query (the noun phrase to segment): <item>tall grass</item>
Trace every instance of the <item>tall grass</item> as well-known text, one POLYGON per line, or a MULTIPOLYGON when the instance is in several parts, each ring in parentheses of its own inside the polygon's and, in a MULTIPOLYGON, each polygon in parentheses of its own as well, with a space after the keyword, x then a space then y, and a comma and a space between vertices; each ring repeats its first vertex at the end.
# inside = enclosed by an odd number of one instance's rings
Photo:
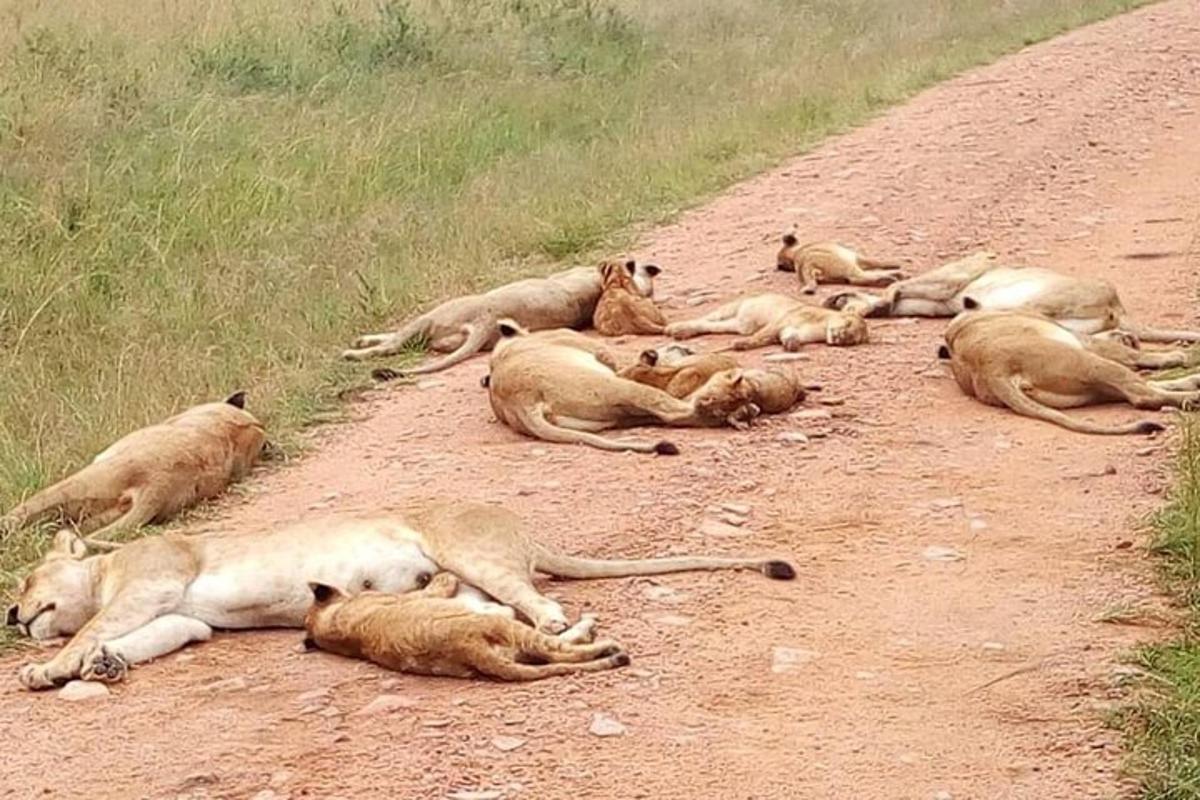
POLYGON ((1191 417, 1184 426, 1176 461, 1175 481, 1168 502, 1153 520, 1156 536, 1153 548, 1162 558, 1161 565, 1169 585, 1188 614, 1176 640, 1140 650, 1136 661, 1149 675, 1136 702, 1121 716, 1131 747, 1130 769, 1139 781, 1145 800, 1195 800, 1200 797, 1200 420, 1191 417))
MULTIPOLYGON (((626 243, 631 224, 656 220, 956 71, 1078 24, 1138 5, 1140 0, 511 0, 261 0, 252 4, 221 0, 0 0, 0 507, 76 467, 119 435, 184 405, 244 388, 277 437, 304 425, 362 372, 333 358, 356 332, 378 328, 433 299, 582 260, 626 243)), ((0 579, 8 578, 32 553, 31 543, 9 539, 0 558, 0 579)))

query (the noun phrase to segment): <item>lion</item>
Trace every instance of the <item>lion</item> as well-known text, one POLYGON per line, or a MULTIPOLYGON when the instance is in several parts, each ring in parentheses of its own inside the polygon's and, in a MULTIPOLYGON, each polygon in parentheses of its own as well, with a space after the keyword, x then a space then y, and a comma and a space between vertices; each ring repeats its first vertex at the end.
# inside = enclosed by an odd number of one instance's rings
POLYGON ((314 601, 304 620, 306 650, 317 648, 353 658, 363 658, 390 669, 409 673, 467 678, 481 676, 510 681, 528 681, 568 674, 604 670, 629 665, 630 659, 613 641, 591 641, 590 625, 585 622, 554 637, 505 616, 473 612, 455 597, 460 582, 452 573, 442 572, 433 577, 425 588, 399 595, 367 590, 351 598, 333 586, 311 583, 314 601))
MULTIPOLYGON (((515 319, 528 330, 563 328, 583 329, 590 324, 602 292, 601 268, 578 267, 543 278, 526 279, 501 286, 483 294, 460 297, 445 302, 412 320, 395 332, 365 335, 356 340, 354 346, 341 354, 343 358, 357 361, 400 353, 411 341, 424 339, 428 350, 448 355, 407 370, 404 374, 425 374, 447 369, 480 352, 490 350, 499 339, 497 324, 503 318, 515 319)), ((631 286, 636 293, 648 298, 653 296, 653 280, 661 271, 657 265, 632 263, 631 286)), ((391 370, 380 370, 379 378, 389 379, 401 375, 391 370)))
MULTIPOLYGON (((312 599, 308 583, 323 583, 353 593, 365 590, 400 593, 420 588, 438 571, 451 571, 473 587, 476 610, 495 611, 477 600, 484 595, 512 609, 544 633, 559 633, 570 627, 561 605, 539 593, 531 581, 534 571, 562 578, 585 579, 659 574, 699 570, 755 570, 773 579, 791 580, 796 572, 786 561, 758 558, 690 556, 628 560, 588 559, 562 554, 527 537, 519 517, 502 508, 485 504, 433 499, 412 501, 406 511, 386 516, 334 516, 254 535, 216 533, 185 536, 169 533, 145 537, 105 553, 89 555, 85 541, 69 530, 59 531, 47 556, 18 584, 15 604, 8 609, 5 621, 38 641, 69 635, 70 641, 48 662, 23 665, 18 678, 27 689, 44 689, 77 678, 107 682, 124 680, 130 665, 150 660, 211 637, 212 630, 302 626, 312 599)), ((474 595, 460 592, 470 604, 474 595)))
POLYGON ((1174 380, 1147 380, 1127 365, 1138 361, 1125 344, 1109 339, 1099 339, 1073 331, 1046 317, 1024 312, 972 311, 957 316, 948 327, 939 356, 949 360, 954 377, 964 393, 990 405, 1003 405, 1020 414, 1051 422, 1073 431, 1094 434, 1147 434, 1163 430, 1163 426, 1153 420, 1106 426, 1073 418, 1057 410, 1122 400, 1140 409, 1189 406, 1200 400, 1200 374, 1174 380))
POLYGON ((602 344, 569 329, 530 333, 509 319, 500 323, 502 339, 493 351, 487 388, 494 413, 500 421, 521 433, 550 442, 585 444, 599 449, 677 455, 678 447, 669 441, 618 440, 600 435, 599 431, 640 425, 701 426, 721 425, 744 404, 738 400, 737 384, 741 374, 731 373, 721 382, 711 383, 684 402, 658 389, 617 376, 614 363, 602 344))
POLYGON ((796 273, 804 294, 814 294, 819 284, 846 284, 862 286, 886 286, 906 277, 900 264, 866 257, 845 246, 831 242, 823 242, 800 244, 794 228, 782 237, 782 247, 778 253, 776 265, 778 270, 796 273))
POLYGON ((692 320, 672 323, 666 327, 666 334, 678 339, 684 339, 706 334, 740 334, 743 338, 735 339, 728 349, 741 350, 757 348, 779 343, 788 351, 797 351, 803 344, 822 343, 838 346, 851 346, 867 342, 869 338, 868 326, 862 315, 810 305, 783 294, 765 293, 743 297, 725 304, 705 316, 692 320))
POLYGON ((602 292, 593 316, 593 327, 603 336, 617 336, 629 334, 661 334, 666 324, 666 319, 651 298, 641 293, 635 282, 637 273, 635 261, 624 262, 611 261, 601 264, 602 292))
POLYGON ((869 317, 952 317, 965 310, 1002 311, 1024 311, 1045 316, 1074 331, 1087 335, 1116 330, 1127 332, 1146 342, 1200 342, 1200 331, 1164 329, 1139 323, 1128 316, 1113 285, 1104 279, 1070 276, 1045 268, 1002 266, 994 252, 979 251, 918 276, 894 283, 881 296, 855 291, 839 293, 825 299, 828 308, 854 312, 869 317))
MULTIPOLYGON (((715 376, 733 370, 741 370, 744 401, 757 409, 757 413, 776 414, 790 410, 807 396, 806 387, 793 372, 779 368, 761 369, 744 369, 730 356, 720 353, 690 353, 683 355, 673 352, 661 354, 655 350, 642 351, 638 363, 622 369, 618 374, 623 377, 660 388, 675 397, 685 399, 715 376)), ((749 421, 735 417, 732 423, 736 428, 749 421)))
POLYGON ((82 534, 99 537, 120 529, 133 529, 155 522, 164 522, 199 501, 215 497, 247 474, 265 446, 263 425, 245 409, 245 392, 235 393, 224 401, 197 405, 160 423, 129 433, 94 458, 91 464, 25 500, 0 519, 0 530, 12 531, 54 518, 76 527, 82 534))
POLYGON ((718 373, 739 368, 738 362, 731 356, 721 353, 705 353, 679 352, 685 349, 675 345, 671 348, 647 349, 640 354, 638 363, 620 369, 617 374, 621 377, 661 389, 673 397, 681 399, 688 397, 718 373))

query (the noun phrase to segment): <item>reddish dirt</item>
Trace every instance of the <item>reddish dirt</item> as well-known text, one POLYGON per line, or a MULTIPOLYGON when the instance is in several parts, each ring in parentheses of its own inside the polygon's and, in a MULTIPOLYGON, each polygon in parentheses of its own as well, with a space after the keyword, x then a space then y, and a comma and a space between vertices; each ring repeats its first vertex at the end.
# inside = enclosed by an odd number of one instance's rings
MULTIPOLYGON (((231 633, 138 670, 107 699, 77 703, 23 692, 9 679, 0 693, 0 796, 124 797, 440 797, 467 789, 507 798, 1105 798, 1121 791, 1119 736, 1104 727, 1104 713, 1120 694, 1120 654, 1155 631, 1097 621, 1115 608, 1157 602, 1137 520, 1161 501, 1167 440, 1086 437, 978 404, 962 396, 934 357, 943 321, 880 321, 870 345, 850 350, 814 347, 797 366, 841 404, 827 423, 774 417, 747 431, 672 431, 683 452, 676 458, 617 455, 525 440, 493 421, 480 385, 485 358, 435 378, 442 386, 382 389, 358 407, 360 420, 324 431, 315 456, 252 481, 249 498, 228 504, 218 525, 247 532, 329 509, 375 508, 430 490, 502 502, 526 515, 535 534, 569 551, 609 555, 707 551, 785 554, 797 563, 799 580, 781 584, 750 573, 549 585, 571 610, 591 609, 635 657, 634 667, 611 673, 518 686, 402 676, 331 656, 297 654, 298 632, 231 633), (705 536, 698 526, 723 501, 750 504, 749 522, 736 535, 705 536), (401 695, 411 707, 380 716, 352 716, 383 691, 401 695), (593 711, 614 716, 627 730, 603 739, 588 733, 593 711), (805 651, 788 672, 771 669, 777 646, 805 651), (776 440, 789 430, 828 433, 803 448, 776 440), (927 547, 951 547, 965 558, 954 562, 927 560, 927 547), (206 683, 243 677, 246 687, 212 691, 206 683), (497 735, 524 740, 514 751, 495 746, 497 735), (299 696, 324 687, 327 702, 299 696)), ((1058 38, 951 81, 645 236, 635 252, 667 268, 660 285, 672 317, 705 310, 684 304, 691 291, 793 290, 795 278, 773 271, 776 236, 795 220, 810 237, 831 237, 923 269, 980 246, 1014 259, 1113 279, 1134 315, 1163 324, 1193 324, 1200 183, 1200 2, 1175 0, 1058 38)), ((1100 419, 1136 418, 1131 408, 1078 411, 1100 419)))

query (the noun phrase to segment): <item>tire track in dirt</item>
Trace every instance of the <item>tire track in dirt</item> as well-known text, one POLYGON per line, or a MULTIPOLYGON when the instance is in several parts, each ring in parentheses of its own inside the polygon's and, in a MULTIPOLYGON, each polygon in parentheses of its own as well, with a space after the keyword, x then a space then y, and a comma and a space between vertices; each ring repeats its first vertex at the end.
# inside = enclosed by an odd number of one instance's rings
MULTIPOLYGON (((492 789, 506 798, 935 798, 1105 797, 1120 789, 1118 737, 1101 724, 1123 677, 1115 656, 1154 631, 1096 622, 1107 610, 1155 600, 1135 521, 1157 504, 1166 480, 1164 440, 1085 438, 964 399, 933 356, 944 322, 879 321, 871 345, 851 350, 811 348, 796 366, 838 400, 828 421, 770 418, 750 432, 680 430, 678 458, 615 455, 524 440, 493 421, 478 381, 487 369, 482 358, 434 379, 431 389, 393 388, 371 394, 354 423, 325 430, 315 456, 254 480, 248 500, 229 504, 216 525, 248 531, 333 510, 380 508, 432 490, 504 503, 524 514, 539 537, 575 552, 645 555, 698 550, 787 554, 798 564, 799 581, 783 585, 752 575, 691 575, 550 586, 572 611, 590 608, 635 657, 632 669, 516 687, 391 675, 361 663, 295 652, 297 632, 234 633, 140 669, 108 700, 76 704, 22 692, 9 680, 0 691, 0 731, 13 745, 0 766, 0 796, 187 797, 442 797, 458 789, 492 789), (700 533, 708 509, 726 501, 752 506, 746 527, 728 537, 700 533), (389 715, 349 716, 382 692, 401 695, 406 707, 389 715), (599 739, 587 733, 594 711, 620 719, 625 735, 599 739), (807 447, 785 445, 776 435, 796 429, 816 435, 807 447), (962 561, 927 561, 929 547, 953 548, 962 561), (773 648, 791 648, 792 663, 773 671, 773 648), (230 676, 245 679, 243 688, 204 688, 230 676), (495 745, 497 735, 524 741, 511 752, 495 745)), ((1172 0, 1062 37, 958 78, 646 235, 634 253, 663 265, 669 317, 692 315, 741 290, 794 289, 793 277, 773 272, 776 236, 796 220, 806 237, 840 239, 872 254, 903 257, 919 270, 979 246, 1013 259, 1113 279, 1132 314, 1164 324, 1195 325, 1196 232, 1200 224, 1200 78, 1200 1, 1172 0), (715 292, 710 304, 686 306, 701 288, 715 292)), ((1100 420, 1139 416, 1127 407, 1081 411, 1100 420)))

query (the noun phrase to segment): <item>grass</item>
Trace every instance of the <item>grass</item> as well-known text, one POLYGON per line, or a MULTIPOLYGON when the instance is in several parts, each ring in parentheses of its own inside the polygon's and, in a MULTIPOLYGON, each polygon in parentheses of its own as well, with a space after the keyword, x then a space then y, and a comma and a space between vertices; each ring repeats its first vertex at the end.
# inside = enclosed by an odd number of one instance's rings
MULTIPOLYGON (((337 406, 337 395, 365 373, 333 357, 357 333, 380 328, 437 298, 595 258, 629 243, 633 232, 955 73, 1071 27, 1140 5, 1142 0, 475 0, 262 0, 252 4, 223 0, 0 0, 0 473, 0 508, 65 474, 123 433, 190 404, 244 388, 275 439, 295 443, 294 432, 337 406)), ((0 543, 0 586, 8 584, 45 542, 27 535, 0 543)))
POLYGON ((1136 701, 1122 713, 1118 721, 1125 730, 1131 752, 1129 768, 1141 784, 1141 796, 1147 800, 1194 800, 1200 797, 1200 421, 1190 414, 1182 429, 1182 437, 1177 455, 1175 480, 1167 504, 1152 520, 1156 535, 1153 548, 1160 556, 1165 579, 1186 612, 1186 621, 1175 640, 1141 649, 1136 655, 1136 664, 1148 674, 1136 701))

